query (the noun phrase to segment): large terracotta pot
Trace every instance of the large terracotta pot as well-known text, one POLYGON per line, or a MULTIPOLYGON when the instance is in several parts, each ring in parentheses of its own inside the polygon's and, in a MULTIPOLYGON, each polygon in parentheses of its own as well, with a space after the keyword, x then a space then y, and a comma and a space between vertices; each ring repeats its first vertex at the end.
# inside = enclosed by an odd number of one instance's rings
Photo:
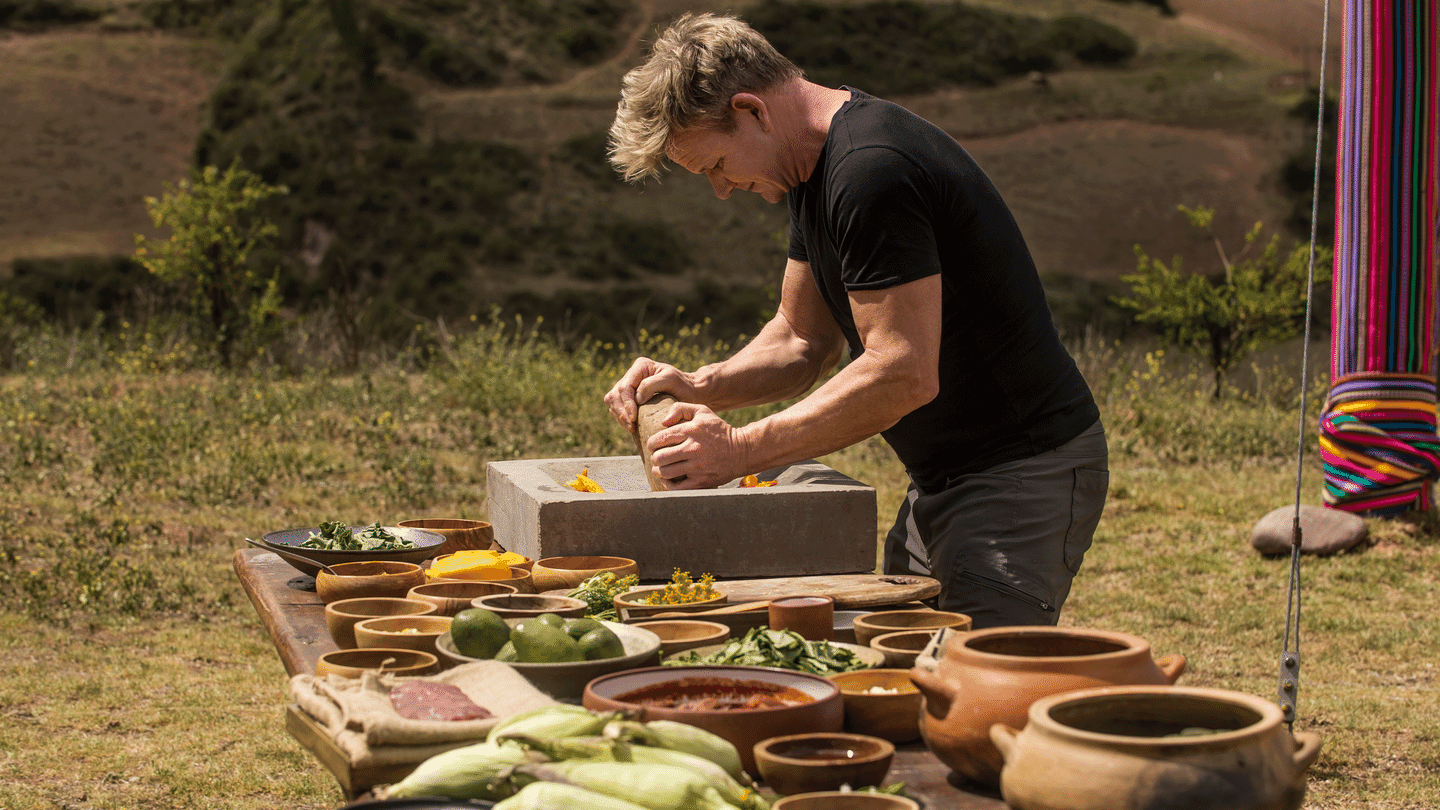
POLYGON ((1023 729, 1030 705, 1037 699, 1062 692, 1109 685, 1172 685, 1185 669, 1185 657, 1176 654, 1153 660, 1149 643, 1137 636, 1116 632, 1076 628, 1014 626, 988 628, 950 638, 934 671, 919 667, 910 669, 911 678, 925 697, 919 730, 931 752, 956 772, 982 784, 998 785, 1003 761, 989 734, 991 725, 1001 723, 1023 729))
POLYGON ((1217 689, 1164 686, 1126 686, 1081 690, 1042 698, 1031 705, 1023 732, 1002 723, 991 727, 991 736, 1006 761, 1001 775, 1002 798, 1013 810, 1114 810, 1118 808, 1193 810, 1298 810, 1305 794, 1304 773, 1320 751, 1320 736, 1305 731, 1293 735, 1282 726, 1282 711, 1274 703, 1251 695, 1217 689))

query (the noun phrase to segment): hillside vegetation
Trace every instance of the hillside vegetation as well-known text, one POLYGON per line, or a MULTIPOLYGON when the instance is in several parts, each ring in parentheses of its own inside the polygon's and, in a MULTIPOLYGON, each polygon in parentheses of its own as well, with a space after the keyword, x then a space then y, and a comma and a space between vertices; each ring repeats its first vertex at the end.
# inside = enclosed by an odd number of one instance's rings
MULTIPOLYGON (((618 182, 604 163, 604 138, 621 72, 637 59, 646 35, 685 4, 612 0, 571 3, 421 1, 399 3, 148 0, 139 4, 101 0, 83 7, 111 31, 129 25, 225 44, 226 64, 215 79, 190 153, 192 165, 239 163, 292 191, 267 211, 283 229, 279 243, 255 259, 280 269, 290 316, 341 319, 376 341, 404 342, 416 322, 501 311, 540 317, 564 333, 633 338, 641 327, 709 318, 712 330, 730 336, 751 332, 772 304, 785 212, 754 200, 715 201, 687 176, 633 189, 618 182)), ((743 11, 818 80, 895 96, 955 132, 991 172, 1026 227, 1064 327, 1075 332, 1090 322, 1126 328, 1105 303, 1117 277, 1134 266, 1129 247, 1143 238, 1154 253, 1180 253, 1214 263, 1202 245, 1184 233, 1173 207, 1223 193, 1239 204, 1220 207, 1222 223, 1241 230, 1259 216, 1279 227, 1286 211, 1276 182, 1284 152, 1304 130, 1253 85, 1263 73, 1215 46, 1177 35, 1168 7, 1111 3, 825 3, 765 1, 743 11), (1187 173, 1214 173, 1205 161, 1242 162, 1271 176, 1221 191, 1223 182, 1118 173, 1113 156, 1135 161, 1134 138, 1151 140, 1154 160, 1200 159, 1187 173), (1159 122, 1161 128, 1130 133, 1082 122, 1126 117, 1159 122), (1240 82, 1206 87, 1219 70, 1239 72, 1240 82), (1092 172, 1105 173, 1104 203, 1079 190, 1098 187, 1092 172), (1267 142, 1268 155, 1247 153, 1251 141, 1267 142), (1172 124, 1214 130, 1188 136, 1172 124)), ((108 308, 113 322, 153 302, 135 269, 122 261, 21 256, 12 289, 53 318, 77 324, 108 308)))

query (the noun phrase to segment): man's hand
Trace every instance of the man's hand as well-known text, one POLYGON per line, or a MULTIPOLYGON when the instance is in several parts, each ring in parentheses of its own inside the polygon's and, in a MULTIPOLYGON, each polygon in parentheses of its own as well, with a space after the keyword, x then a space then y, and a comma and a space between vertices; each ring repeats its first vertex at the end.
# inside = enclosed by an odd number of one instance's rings
POLYGON ((669 414, 663 422, 664 427, 653 435, 649 441, 654 471, 659 477, 666 480, 666 488, 671 490, 712 488, 728 482, 746 473, 748 450, 739 431, 732 427, 707 407, 685 402, 678 402, 671 406, 669 414))
POLYGON ((660 393, 667 393, 682 401, 694 400, 695 396, 694 387, 688 375, 673 366, 655 361, 642 356, 635 360, 630 368, 603 398, 612 415, 618 423, 632 433, 637 431, 638 405, 645 402, 660 393))

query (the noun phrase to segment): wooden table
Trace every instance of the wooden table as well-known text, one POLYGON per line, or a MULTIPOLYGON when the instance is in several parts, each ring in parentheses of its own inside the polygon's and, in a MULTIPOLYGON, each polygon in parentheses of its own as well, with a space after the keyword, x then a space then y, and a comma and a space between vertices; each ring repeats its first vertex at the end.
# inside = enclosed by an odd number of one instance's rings
MULTIPOLYGON (((325 626, 323 602, 315 592, 313 578, 301 574, 273 553, 253 548, 236 550, 232 566, 270 636, 288 674, 312 673, 319 655, 337 649, 325 626)), ((908 792, 928 810, 1004 810, 1006 806, 995 790, 958 779, 919 742, 899 746, 887 781, 904 781, 908 792)), ((381 781, 352 780, 345 763, 303 713, 293 709, 287 712, 287 730, 335 775, 345 795, 351 799, 381 781)), ((388 774, 384 782, 399 777, 388 774)))

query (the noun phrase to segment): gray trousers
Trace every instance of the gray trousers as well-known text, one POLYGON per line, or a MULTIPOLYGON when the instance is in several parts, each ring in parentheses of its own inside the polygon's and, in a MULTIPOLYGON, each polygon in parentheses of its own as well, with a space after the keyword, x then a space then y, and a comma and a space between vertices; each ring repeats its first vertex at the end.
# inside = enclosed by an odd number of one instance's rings
POLYGON ((1103 426, 1098 421, 1079 436, 1054 450, 950 480, 942 491, 923 493, 912 484, 884 544, 883 569, 887 574, 916 574, 935 577, 942 584, 937 607, 970 615, 975 628, 1018 625, 1055 625, 1100 518, 1108 490, 1108 453, 1103 426))

